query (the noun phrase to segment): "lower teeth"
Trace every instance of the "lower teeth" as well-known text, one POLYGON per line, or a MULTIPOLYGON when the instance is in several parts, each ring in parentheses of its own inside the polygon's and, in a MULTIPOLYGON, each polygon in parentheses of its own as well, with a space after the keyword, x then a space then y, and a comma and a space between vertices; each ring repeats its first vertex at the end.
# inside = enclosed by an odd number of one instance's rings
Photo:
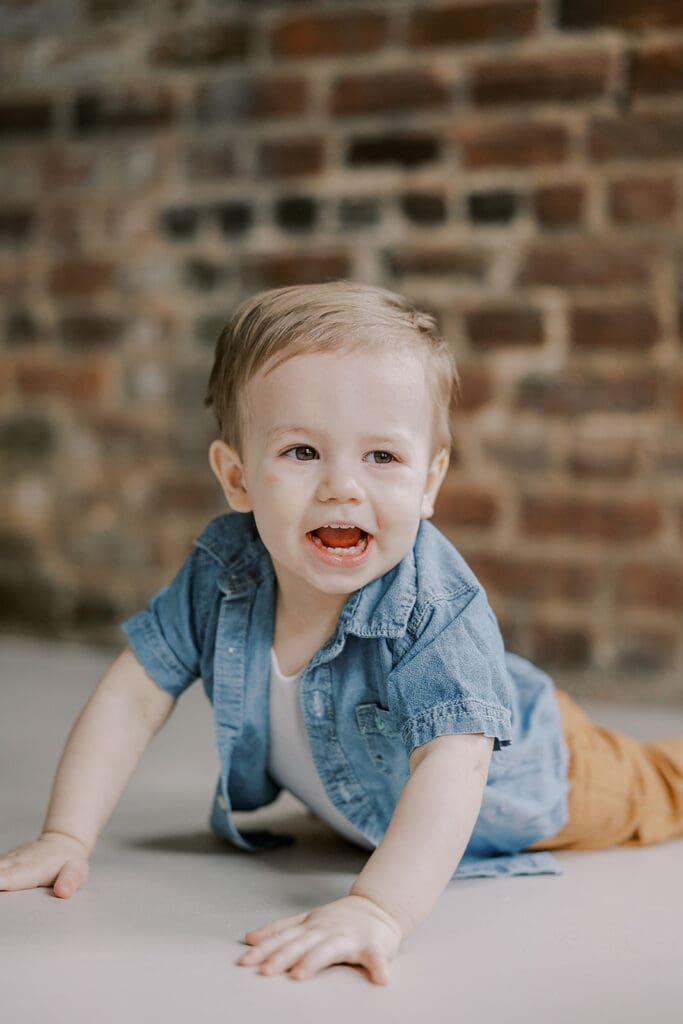
POLYGON ((365 537, 360 540, 357 544, 351 547, 342 548, 336 547, 330 547, 326 545, 316 535, 311 534, 313 541, 320 547, 332 553, 343 554, 341 555, 360 553, 367 545, 367 538, 365 537))

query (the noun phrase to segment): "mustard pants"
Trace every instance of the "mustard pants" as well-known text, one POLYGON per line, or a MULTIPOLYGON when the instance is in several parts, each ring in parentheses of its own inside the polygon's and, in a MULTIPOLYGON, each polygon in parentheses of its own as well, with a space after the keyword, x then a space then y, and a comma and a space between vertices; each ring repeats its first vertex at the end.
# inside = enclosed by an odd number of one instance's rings
POLYGON ((683 737, 644 742, 595 724, 567 694, 558 689, 556 693, 560 709, 565 739, 569 750, 569 819, 556 836, 535 843, 529 850, 577 849, 602 849, 617 845, 649 845, 675 836, 683 836, 683 737))

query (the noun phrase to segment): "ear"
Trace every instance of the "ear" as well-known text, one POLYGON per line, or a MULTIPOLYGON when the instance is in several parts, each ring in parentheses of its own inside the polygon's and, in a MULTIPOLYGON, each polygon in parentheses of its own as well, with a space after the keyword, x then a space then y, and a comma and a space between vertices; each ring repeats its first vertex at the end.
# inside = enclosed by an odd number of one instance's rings
POLYGON ((247 492, 244 471, 240 457, 234 449, 226 443, 220 440, 215 440, 209 447, 209 463, 221 486, 229 505, 234 511, 247 512, 253 509, 247 492))
POLYGON ((433 515, 436 498, 449 465, 450 459, 448 451, 443 447, 434 457, 429 468, 421 508, 421 518, 429 518, 433 515))

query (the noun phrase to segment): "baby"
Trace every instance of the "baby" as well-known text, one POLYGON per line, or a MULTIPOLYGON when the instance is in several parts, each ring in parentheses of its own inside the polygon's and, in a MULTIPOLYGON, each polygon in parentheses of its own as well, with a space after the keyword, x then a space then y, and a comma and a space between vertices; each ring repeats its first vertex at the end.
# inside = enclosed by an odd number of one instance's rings
POLYGON ((122 626, 130 642, 102 678, 72 729, 57 772, 41 837, 0 857, 0 890, 53 885, 55 895, 68 899, 87 878, 90 853, 126 782, 182 692, 199 677, 213 708, 220 772, 211 814, 212 829, 246 851, 286 844, 292 837, 265 832, 239 832, 231 814, 270 804, 285 787, 344 837, 372 852, 348 893, 333 902, 248 932, 241 964, 305 979, 336 963, 361 964, 373 982, 385 985, 402 939, 423 921, 453 876, 558 872, 549 849, 650 843, 683 833, 683 739, 645 744, 594 725, 545 673, 506 649, 482 585, 454 546, 428 521, 450 460, 450 413, 459 384, 452 356, 433 318, 387 290, 344 281, 263 291, 239 307, 219 338, 206 400, 217 415, 220 437, 210 445, 209 462, 233 511, 211 521, 173 581, 122 626))

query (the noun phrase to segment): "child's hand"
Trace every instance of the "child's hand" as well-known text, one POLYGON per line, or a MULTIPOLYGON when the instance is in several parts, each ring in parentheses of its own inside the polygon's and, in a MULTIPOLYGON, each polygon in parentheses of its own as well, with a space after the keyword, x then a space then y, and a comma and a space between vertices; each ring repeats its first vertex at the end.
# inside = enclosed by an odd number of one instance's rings
POLYGON ((69 898, 85 882, 89 872, 87 847, 76 838, 55 832, 45 832, 37 839, 0 855, 0 891, 12 891, 54 885, 54 895, 63 898, 69 898))
POLYGON ((237 963, 244 966, 260 965, 260 973, 266 976, 289 970, 292 977, 298 979, 309 978, 324 968, 338 963, 361 964, 369 971, 371 981, 377 984, 387 984, 389 980, 388 964, 398 950, 402 936, 401 930, 392 917, 372 901, 362 896, 350 895, 318 908, 292 917, 277 920, 247 933, 244 939, 255 948, 246 952, 237 963))

